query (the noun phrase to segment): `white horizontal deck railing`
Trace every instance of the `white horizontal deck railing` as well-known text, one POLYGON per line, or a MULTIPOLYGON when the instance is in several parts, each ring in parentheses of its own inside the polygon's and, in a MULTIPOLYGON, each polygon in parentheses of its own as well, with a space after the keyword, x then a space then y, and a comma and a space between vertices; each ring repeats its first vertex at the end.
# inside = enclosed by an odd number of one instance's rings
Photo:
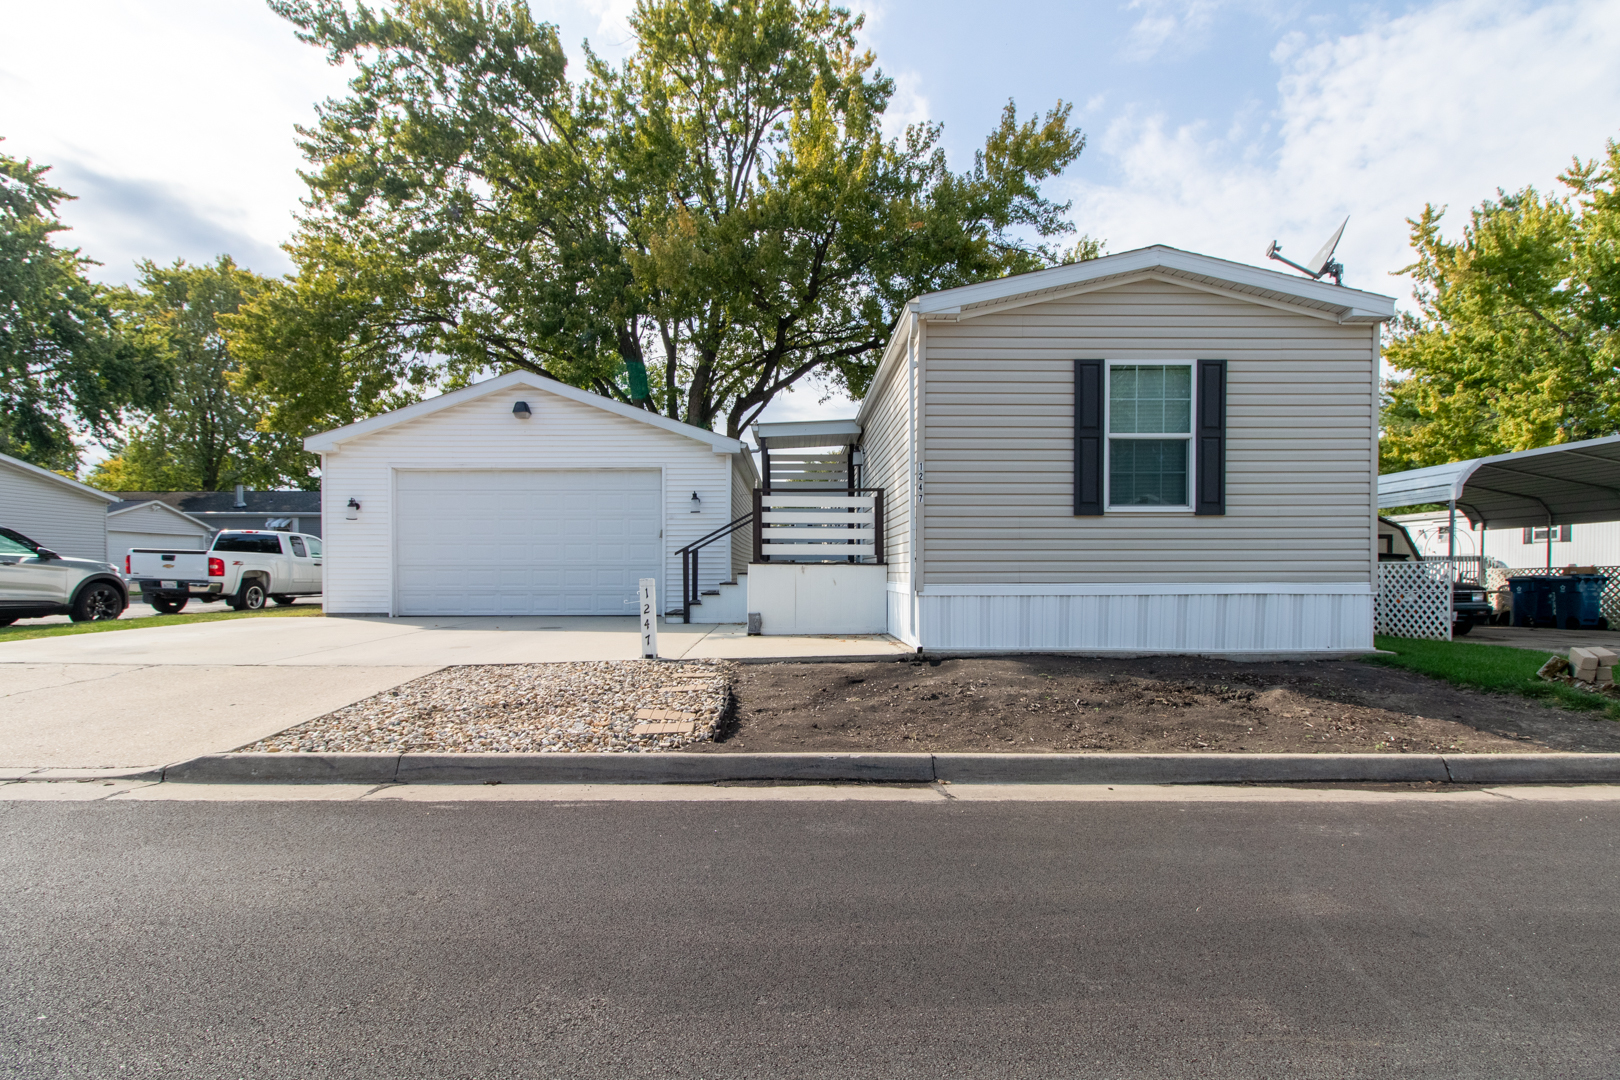
POLYGON ((801 492, 767 495, 755 490, 754 537, 755 561, 832 561, 883 562, 883 490, 869 489, 856 494, 801 492))

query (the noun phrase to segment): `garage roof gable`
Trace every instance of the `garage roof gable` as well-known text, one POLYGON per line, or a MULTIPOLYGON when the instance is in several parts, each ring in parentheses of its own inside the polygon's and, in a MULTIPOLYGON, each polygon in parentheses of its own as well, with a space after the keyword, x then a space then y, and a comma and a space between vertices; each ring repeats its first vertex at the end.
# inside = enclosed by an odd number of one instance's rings
POLYGON ((157 508, 205 530, 211 531, 212 527, 205 522, 159 500, 118 501, 108 507, 109 522, 118 516, 146 507, 157 508))
POLYGON ((460 390, 444 394, 404 408, 306 438, 304 444, 306 450, 317 453, 336 453, 342 444, 470 402, 495 393, 518 387, 525 387, 599 409, 707 444, 717 453, 737 454, 745 451, 742 441, 665 417, 525 371, 515 371, 460 390))

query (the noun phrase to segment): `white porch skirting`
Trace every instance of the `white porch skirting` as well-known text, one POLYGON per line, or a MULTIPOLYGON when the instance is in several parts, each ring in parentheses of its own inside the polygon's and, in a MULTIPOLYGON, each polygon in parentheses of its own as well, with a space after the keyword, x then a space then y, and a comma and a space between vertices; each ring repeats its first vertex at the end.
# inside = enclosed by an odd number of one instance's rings
POLYGON ((965 586, 952 586, 948 595, 927 591, 918 596, 895 592, 889 593, 890 634, 929 650, 1001 650, 1178 653, 1346 653, 1373 649, 1373 597, 1370 586, 1334 584, 1314 586, 1291 583, 1285 586, 1055 586, 1050 593, 1034 594, 1035 585, 1017 587, 1022 596, 1003 586, 988 586, 978 595, 965 586), (915 599, 919 624, 914 628, 897 616, 915 599))

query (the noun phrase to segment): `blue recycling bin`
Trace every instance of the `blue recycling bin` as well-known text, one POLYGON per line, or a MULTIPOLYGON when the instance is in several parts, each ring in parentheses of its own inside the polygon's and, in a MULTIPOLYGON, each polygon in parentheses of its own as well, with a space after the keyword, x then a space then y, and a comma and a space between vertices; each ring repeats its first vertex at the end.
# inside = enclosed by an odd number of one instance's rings
POLYGON ((1608 623, 1602 612, 1601 603, 1603 590, 1609 580, 1606 576, 1593 574, 1576 574, 1550 578, 1557 624, 1567 629, 1608 629, 1608 623))
POLYGON ((1553 579, 1546 577, 1515 576, 1507 578, 1512 598, 1512 625, 1518 627, 1556 627, 1558 623, 1553 597, 1553 579))

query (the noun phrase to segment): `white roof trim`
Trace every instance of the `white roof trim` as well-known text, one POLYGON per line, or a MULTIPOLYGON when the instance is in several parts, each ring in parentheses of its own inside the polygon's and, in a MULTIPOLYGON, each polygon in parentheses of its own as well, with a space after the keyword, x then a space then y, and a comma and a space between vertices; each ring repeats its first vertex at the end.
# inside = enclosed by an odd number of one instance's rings
POLYGON ((117 510, 108 510, 109 523, 111 518, 149 507, 155 506, 186 520, 205 530, 213 531, 213 527, 205 522, 160 500, 148 500, 117 510))
POLYGON ((1329 284, 1290 274, 1228 261, 1160 245, 1155 246, 928 294, 918 299, 918 310, 925 316, 937 314, 963 314, 975 307, 1001 302, 1017 297, 1048 294, 1098 280, 1148 271, 1159 271, 1166 274, 1332 312, 1342 321, 1384 321, 1394 316, 1394 298, 1329 284))
POLYGON ((304 442, 305 450, 318 453, 337 452, 342 444, 464 404, 514 387, 524 387, 604 410, 624 418, 641 422, 709 445, 716 453, 742 453, 745 445, 740 441, 631 406, 525 371, 519 370, 359 422, 308 437, 304 442))
POLYGON ((110 503, 121 501, 118 496, 107 493, 8 455, 0 454, 0 464, 8 465, 18 470, 55 482, 71 489, 79 494, 96 497, 110 503))
POLYGON ((861 423, 853 419, 768 422, 755 424, 753 430, 759 445, 771 444, 780 449, 793 449, 840 445, 859 442, 862 431, 861 423))

